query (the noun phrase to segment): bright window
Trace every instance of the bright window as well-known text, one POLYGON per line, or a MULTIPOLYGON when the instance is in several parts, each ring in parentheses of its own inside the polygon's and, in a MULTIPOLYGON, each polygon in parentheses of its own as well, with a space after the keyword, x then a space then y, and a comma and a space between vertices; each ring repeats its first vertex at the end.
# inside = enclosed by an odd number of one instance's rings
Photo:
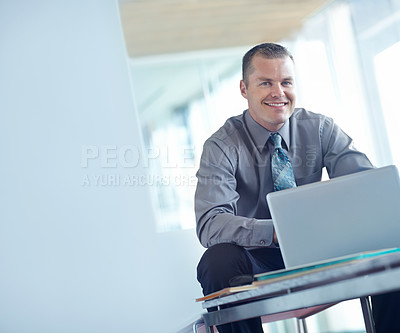
POLYGON ((391 157, 394 164, 400 166, 400 133, 398 128, 400 121, 400 115, 398 101, 396 97, 399 93, 398 84, 398 80, 400 77, 400 67, 398 64, 400 57, 400 41, 375 56, 374 60, 377 82, 382 109, 385 121, 387 134, 390 144, 391 157))

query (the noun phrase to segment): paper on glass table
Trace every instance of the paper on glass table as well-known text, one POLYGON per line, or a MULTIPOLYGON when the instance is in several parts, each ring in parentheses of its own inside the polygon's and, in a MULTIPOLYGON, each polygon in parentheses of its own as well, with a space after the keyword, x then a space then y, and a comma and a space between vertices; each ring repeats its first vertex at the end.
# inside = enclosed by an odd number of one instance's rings
POLYGON ((330 269, 348 265, 353 262, 358 263, 381 256, 398 252, 400 252, 400 248, 395 248, 391 249, 387 249, 375 251, 364 252, 343 257, 327 260, 309 265, 301 266, 289 269, 284 269, 276 271, 258 274, 254 276, 255 281, 251 284, 235 287, 228 287, 200 298, 196 298, 196 302, 207 301, 211 300, 254 289, 270 284, 277 283, 303 276, 308 274, 322 272, 330 269))

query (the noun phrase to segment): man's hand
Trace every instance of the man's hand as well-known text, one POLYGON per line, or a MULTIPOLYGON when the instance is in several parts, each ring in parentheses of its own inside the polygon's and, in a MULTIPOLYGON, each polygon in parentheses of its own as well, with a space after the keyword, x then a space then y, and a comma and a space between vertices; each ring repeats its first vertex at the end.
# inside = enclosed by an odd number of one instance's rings
POLYGON ((273 239, 273 243, 277 246, 279 246, 279 244, 275 229, 274 228, 273 239))

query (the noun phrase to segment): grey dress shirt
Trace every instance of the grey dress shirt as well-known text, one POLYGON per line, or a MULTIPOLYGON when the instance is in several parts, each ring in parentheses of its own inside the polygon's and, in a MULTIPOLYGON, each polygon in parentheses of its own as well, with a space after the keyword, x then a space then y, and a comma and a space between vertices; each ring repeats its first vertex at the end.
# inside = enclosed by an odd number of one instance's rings
MULTIPOLYGON (((195 209, 197 225, 197 234, 203 246, 208 247, 220 243, 233 243, 246 247, 273 247, 273 226, 266 198, 266 194, 273 191, 270 160, 273 152, 273 147, 269 137, 271 133, 256 122, 247 110, 241 115, 228 119, 224 125, 205 142, 197 176, 198 180, 195 197, 195 209)), ((352 139, 337 126, 331 118, 302 109, 296 108, 293 114, 278 132, 283 138, 282 145, 292 163, 295 179, 298 186, 322 180, 321 179, 324 166, 330 178, 365 170, 373 167, 367 156, 354 148, 352 139)))

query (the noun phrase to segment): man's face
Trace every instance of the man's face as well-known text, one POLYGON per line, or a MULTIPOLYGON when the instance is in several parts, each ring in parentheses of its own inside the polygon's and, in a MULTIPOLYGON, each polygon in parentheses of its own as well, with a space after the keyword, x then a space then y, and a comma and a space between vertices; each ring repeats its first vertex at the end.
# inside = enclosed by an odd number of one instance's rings
POLYGON ((296 95, 294 84, 294 63, 289 57, 272 59, 268 59, 256 54, 252 60, 252 69, 249 73, 247 88, 243 80, 240 83, 241 95, 248 100, 249 111, 254 120, 262 126, 270 131, 274 132, 280 129, 294 111, 296 95))

